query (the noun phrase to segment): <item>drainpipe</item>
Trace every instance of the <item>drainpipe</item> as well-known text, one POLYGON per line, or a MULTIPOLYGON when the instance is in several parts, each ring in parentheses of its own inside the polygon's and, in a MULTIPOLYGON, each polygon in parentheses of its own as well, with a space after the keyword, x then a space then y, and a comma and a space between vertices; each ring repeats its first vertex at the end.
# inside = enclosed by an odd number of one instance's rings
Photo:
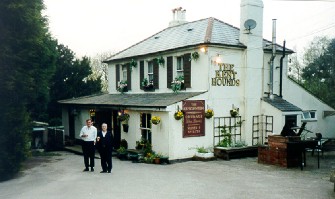
POLYGON ((284 39, 283 46, 283 52, 282 56, 280 60, 280 84, 279 97, 283 98, 282 97, 282 81, 283 65, 283 60, 285 56, 285 52, 286 48, 285 47, 286 42, 284 39))
POLYGON ((270 61, 270 99, 274 99, 273 92, 273 71, 274 59, 276 55, 276 19, 273 19, 273 23, 272 38, 272 55, 270 61))

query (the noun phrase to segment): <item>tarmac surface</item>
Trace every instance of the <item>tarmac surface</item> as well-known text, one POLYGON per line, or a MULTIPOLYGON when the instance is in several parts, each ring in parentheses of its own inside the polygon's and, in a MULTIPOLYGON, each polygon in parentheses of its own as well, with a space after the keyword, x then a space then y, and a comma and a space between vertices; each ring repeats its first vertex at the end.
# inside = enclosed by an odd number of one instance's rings
POLYGON ((335 198, 334 184, 329 181, 331 171, 335 169, 335 152, 325 152, 324 157, 320 158, 320 169, 317 168, 317 156, 312 157, 308 154, 307 165, 302 172, 299 168, 285 168, 271 165, 257 164, 257 157, 234 159, 227 161, 218 159, 213 161, 190 161, 165 165, 160 165, 140 163, 133 163, 129 161, 121 161, 113 156, 113 168, 112 173, 101 173, 100 159, 96 159, 95 172, 83 172, 83 156, 65 151, 60 151, 58 156, 44 156, 32 157, 25 163, 23 171, 14 179, 0 183, 0 198, 9 199, 61 199, 103 199, 107 198, 120 199, 146 199, 150 198, 167 199, 181 198, 188 199, 226 198, 243 199, 263 198, 280 199, 322 199, 335 198))

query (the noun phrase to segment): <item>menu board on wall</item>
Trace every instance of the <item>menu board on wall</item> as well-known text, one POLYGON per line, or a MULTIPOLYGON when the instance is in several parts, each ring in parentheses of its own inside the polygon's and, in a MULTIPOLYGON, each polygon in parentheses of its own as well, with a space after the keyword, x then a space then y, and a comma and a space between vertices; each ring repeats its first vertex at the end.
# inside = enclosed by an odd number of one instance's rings
POLYGON ((189 137, 204 136, 205 134, 205 119, 204 115, 205 109, 205 100, 186 100, 182 102, 183 104, 182 108, 184 113, 183 137, 189 137))

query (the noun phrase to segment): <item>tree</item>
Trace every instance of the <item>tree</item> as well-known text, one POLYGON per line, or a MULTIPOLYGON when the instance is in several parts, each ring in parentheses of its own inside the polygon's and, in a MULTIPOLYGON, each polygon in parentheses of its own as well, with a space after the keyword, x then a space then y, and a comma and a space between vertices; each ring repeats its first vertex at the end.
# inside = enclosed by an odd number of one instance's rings
MULTIPOLYGON (((75 54, 67 47, 61 44, 57 46, 58 55, 56 63, 56 69, 55 73, 52 78, 52 83, 50 86, 50 92, 51 100, 49 106, 49 115, 50 119, 56 119, 60 120, 61 116, 61 107, 58 101, 60 100, 79 97, 101 92, 101 77, 94 79, 88 77, 93 74, 90 65, 90 60, 88 57, 84 57, 80 60, 75 58, 75 54)), ((50 124, 53 125, 60 125, 59 124, 50 124)))
POLYGON ((43 119, 45 115, 46 106, 48 102, 48 86, 50 73, 54 71, 55 51, 55 42, 51 37, 48 31, 47 24, 47 20, 40 14, 44 6, 42 0, 2 0, 0 3, 0 66, 1 75, 0 84, 1 93, 0 100, 1 105, 0 126, 0 180, 7 179, 17 173, 23 160, 29 152, 29 146, 31 127, 31 120, 36 119, 43 119))
MULTIPOLYGON (((289 56, 290 61, 288 74, 291 78, 296 80, 297 82, 301 82, 301 74, 303 67, 303 66, 299 61, 297 54, 298 53, 296 53, 289 56)), ((295 47, 293 50, 296 51, 295 47)))
POLYGON ((316 38, 316 42, 312 43, 306 53, 304 57, 304 61, 307 65, 303 70, 302 76, 304 80, 303 86, 321 99, 326 102, 333 107, 335 107, 335 93, 333 92, 335 87, 335 39, 330 40, 326 38, 316 38))
POLYGON ((108 88, 108 64, 102 62, 105 60, 110 57, 115 53, 111 52, 103 52, 105 53, 97 54, 91 61, 91 67, 93 72, 90 78, 95 79, 96 79, 99 77, 101 77, 102 85, 102 90, 103 92, 107 92, 108 88))

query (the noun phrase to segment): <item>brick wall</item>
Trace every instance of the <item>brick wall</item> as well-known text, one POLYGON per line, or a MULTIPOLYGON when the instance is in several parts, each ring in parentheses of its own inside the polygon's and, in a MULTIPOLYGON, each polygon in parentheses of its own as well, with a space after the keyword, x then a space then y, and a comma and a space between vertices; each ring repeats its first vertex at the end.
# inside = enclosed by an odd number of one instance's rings
POLYGON ((278 136, 269 136, 268 139, 268 145, 264 146, 259 146, 258 149, 258 163, 268 164, 275 165, 283 167, 293 167, 300 166, 299 163, 299 157, 301 154, 295 151, 291 151, 287 149, 287 145, 286 142, 291 141, 299 141, 301 137, 297 136, 288 137, 278 136))

